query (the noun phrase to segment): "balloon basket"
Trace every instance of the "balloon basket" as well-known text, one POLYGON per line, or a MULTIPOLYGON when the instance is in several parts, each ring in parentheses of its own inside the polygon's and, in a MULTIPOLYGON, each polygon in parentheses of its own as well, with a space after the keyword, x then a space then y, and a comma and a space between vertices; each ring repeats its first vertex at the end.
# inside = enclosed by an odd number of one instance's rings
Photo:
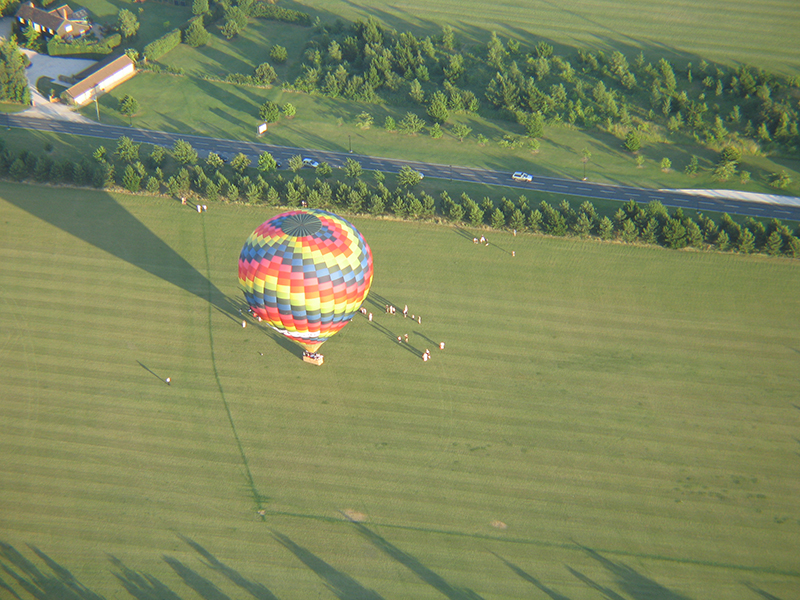
POLYGON ((324 359, 323 355, 315 352, 303 351, 303 361, 312 364, 319 366, 323 365, 324 359))

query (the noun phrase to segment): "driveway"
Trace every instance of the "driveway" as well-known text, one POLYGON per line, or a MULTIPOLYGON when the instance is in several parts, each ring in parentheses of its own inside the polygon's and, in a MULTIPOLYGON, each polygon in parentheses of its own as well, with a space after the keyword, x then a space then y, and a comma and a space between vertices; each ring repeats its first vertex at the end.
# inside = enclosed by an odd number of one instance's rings
MULTIPOLYGON (((21 113, 27 116, 81 122, 92 122, 61 102, 51 102, 37 91, 36 84, 40 77, 45 76, 57 81, 59 75, 70 76, 80 72, 96 63, 94 60, 56 57, 36 53, 30 50, 21 48, 22 52, 30 59, 31 64, 26 70, 26 76, 31 92, 32 104, 31 108, 21 113)), ((5 39, 11 32, 12 17, 0 18, 0 38, 5 39)))
POLYGON ((22 113, 28 116, 37 116, 43 118, 50 118, 80 122, 91 122, 67 105, 61 102, 51 102, 37 91, 36 84, 40 77, 45 76, 57 81, 59 75, 71 76, 82 71, 96 63, 94 60, 53 57, 36 53, 26 49, 21 49, 28 57, 31 62, 30 66, 25 70, 31 92, 32 102, 32 107, 22 113))

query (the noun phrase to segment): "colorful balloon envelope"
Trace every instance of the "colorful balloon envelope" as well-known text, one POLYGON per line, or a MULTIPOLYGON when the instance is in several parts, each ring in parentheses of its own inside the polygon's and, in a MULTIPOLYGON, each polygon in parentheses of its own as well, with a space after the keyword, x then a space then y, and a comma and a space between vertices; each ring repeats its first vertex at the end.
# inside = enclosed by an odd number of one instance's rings
POLYGON ((335 214, 317 209, 302 209, 280 214, 260 225, 247 239, 239 257, 239 281, 248 304, 255 314, 279 332, 298 343, 307 351, 314 352, 326 341, 344 327, 358 310, 369 292, 373 273, 373 261, 370 248, 352 224, 335 214))

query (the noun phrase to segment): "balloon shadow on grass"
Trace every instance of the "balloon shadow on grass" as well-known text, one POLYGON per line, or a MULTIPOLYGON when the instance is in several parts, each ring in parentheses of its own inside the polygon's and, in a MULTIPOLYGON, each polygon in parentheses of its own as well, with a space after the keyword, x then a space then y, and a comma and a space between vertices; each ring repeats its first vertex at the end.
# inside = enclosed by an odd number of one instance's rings
MULTIPOLYGON (((30 190, 41 190, 41 195, 35 192, 28 194, 7 194, 4 200, 51 225, 208 302, 227 317, 234 318, 235 306, 213 283, 110 195, 96 191, 90 191, 85 194, 48 194, 47 189, 28 186, 30 190)), ((203 223, 201 242, 205 245, 205 221, 203 223)), ((46 232, 42 237, 44 249, 48 249, 46 232)), ((204 213, 200 213, 197 218, 204 219, 204 213)), ((58 249, 48 248, 55 253, 58 249)))
POLYGON ((451 600, 482 600, 482 597, 470 589, 454 587, 441 576, 424 565, 415 557, 403 551, 373 531, 362 524, 351 520, 352 525, 369 541, 388 556, 413 572, 420 580, 429 585, 451 600))
POLYGON ((213 555, 201 545, 193 540, 178 533, 178 537, 197 552, 202 558, 206 566, 220 573, 233 583, 247 592, 257 600, 279 600, 274 594, 262 584, 248 580, 237 571, 221 562, 213 555))
POLYGON ((366 588, 353 578, 345 573, 338 570, 308 550, 298 545, 288 537, 276 531, 271 530, 273 538, 290 551, 302 562, 321 578, 332 593, 341 600, 383 600, 382 596, 373 590, 366 588))

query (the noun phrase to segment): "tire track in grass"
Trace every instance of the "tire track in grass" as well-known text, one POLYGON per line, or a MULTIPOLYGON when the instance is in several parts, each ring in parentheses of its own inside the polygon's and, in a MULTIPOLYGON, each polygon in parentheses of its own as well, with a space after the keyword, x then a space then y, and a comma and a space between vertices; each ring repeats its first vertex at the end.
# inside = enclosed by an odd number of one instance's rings
POLYGON ((216 362, 212 320, 214 307, 211 296, 212 289, 209 255, 208 251, 205 218, 204 213, 201 217, 203 238, 203 246, 205 255, 207 288, 209 348, 214 376, 227 417, 244 467, 247 485, 252 495, 258 513, 263 521, 266 517, 262 514, 263 510, 262 497, 256 488, 247 457, 244 450, 229 407, 219 375, 216 362))

